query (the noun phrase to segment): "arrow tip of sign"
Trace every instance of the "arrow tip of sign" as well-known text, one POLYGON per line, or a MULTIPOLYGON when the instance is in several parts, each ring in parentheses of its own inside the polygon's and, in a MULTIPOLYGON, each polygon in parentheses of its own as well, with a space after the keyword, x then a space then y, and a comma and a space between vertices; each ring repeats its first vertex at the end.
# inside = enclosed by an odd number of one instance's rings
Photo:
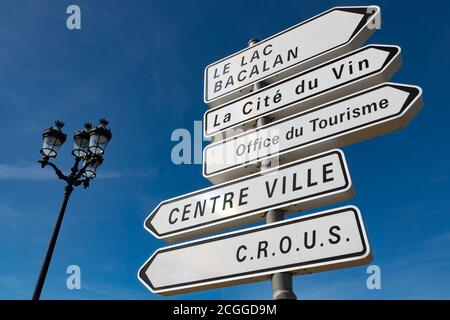
POLYGON ((146 218, 143 224, 144 229, 151 233, 153 236, 159 240, 161 239, 161 237, 159 233, 157 232, 156 228, 152 225, 151 220, 152 222, 153 215, 150 215, 150 216, 146 218))
POLYGON ((149 284, 148 286, 147 280, 150 284, 150 281, 147 276, 144 269, 147 267, 147 262, 139 268, 136 275, 138 280, 149 290, 152 292, 154 292, 152 287, 149 284))
POLYGON ((367 48, 373 48, 390 52, 397 53, 402 51, 400 46, 396 45, 388 44, 390 45, 384 44, 371 44, 367 45, 367 48))
POLYGON ((356 13, 369 14, 372 16, 379 14, 381 10, 380 6, 376 5, 369 5, 367 6, 340 6, 334 7, 324 13, 327 13, 336 10, 351 12, 356 13))
POLYGON ((421 87, 420 86, 407 84, 389 82, 385 84, 388 85, 399 90, 401 90, 409 93, 412 97, 412 99, 416 98, 417 97, 421 97, 423 93, 423 91, 421 87))

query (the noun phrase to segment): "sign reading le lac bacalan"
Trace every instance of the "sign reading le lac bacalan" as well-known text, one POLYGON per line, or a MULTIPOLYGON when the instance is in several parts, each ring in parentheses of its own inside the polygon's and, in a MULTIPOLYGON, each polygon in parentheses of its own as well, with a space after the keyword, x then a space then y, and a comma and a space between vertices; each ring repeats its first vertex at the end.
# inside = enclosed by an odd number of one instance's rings
POLYGON ((269 83, 280 80, 286 77, 357 48, 367 40, 375 30, 375 21, 379 15, 380 9, 376 6, 368 7, 336 7, 260 42, 253 47, 244 49, 232 55, 210 65, 205 70, 205 90, 204 101, 210 106, 216 106, 250 91, 252 84, 258 81, 269 83))

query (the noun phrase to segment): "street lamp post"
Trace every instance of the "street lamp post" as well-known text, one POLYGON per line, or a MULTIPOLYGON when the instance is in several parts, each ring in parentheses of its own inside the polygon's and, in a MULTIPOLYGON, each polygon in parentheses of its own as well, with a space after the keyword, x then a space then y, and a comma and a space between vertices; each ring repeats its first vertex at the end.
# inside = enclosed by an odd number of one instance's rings
POLYGON ((63 199, 57 219, 48 247, 45 257, 33 295, 32 300, 39 300, 48 270, 60 229, 69 198, 74 188, 81 185, 85 188, 89 187, 90 181, 96 177, 96 170, 102 164, 103 160, 104 151, 112 136, 110 129, 107 128, 108 122, 106 119, 100 119, 99 124, 95 127, 88 123, 86 123, 84 129, 74 133, 74 147, 72 151, 75 161, 68 175, 64 175, 62 172, 50 159, 56 157, 59 149, 66 140, 67 136, 61 131, 65 124, 60 121, 56 121, 54 126, 44 131, 43 136, 43 145, 40 151, 43 158, 39 162, 42 168, 49 166, 53 168, 58 178, 66 182, 65 190, 63 199))

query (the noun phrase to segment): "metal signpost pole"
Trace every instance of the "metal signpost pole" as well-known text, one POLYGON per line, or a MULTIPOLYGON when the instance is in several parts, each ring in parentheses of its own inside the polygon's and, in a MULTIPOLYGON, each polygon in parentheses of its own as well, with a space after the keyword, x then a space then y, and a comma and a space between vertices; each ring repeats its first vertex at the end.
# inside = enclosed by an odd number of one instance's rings
MULTIPOLYGON (((272 275, 273 300, 296 300, 297 298, 293 290, 292 278, 292 274, 287 272, 281 273, 276 273, 272 275)), ((274 209, 276 210, 271 210, 266 213, 266 223, 271 223, 280 221, 284 220, 284 214, 283 210, 279 209, 274 209)), ((260 127, 270 122, 269 118, 264 116, 257 119, 256 128, 260 127)), ((271 168, 271 160, 261 160, 261 166, 260 171, 262 172, 266 170, 271 168)), ((254 91, 258 90, 264 87, 264 82, 261 81, 254 84, 254 91)), ((256 39, 251 39, 248 43, 249 47, 254 45, 260 41, 256 39)))
POLYGON ((272 279, 273 300, 297 300, 293 287, 293 276, 368 264, 373 259, 359 208, 351 206, 284 220, 285 215, 353 198, 353 186, 343 152, 339 150, 330 150, 386 134, 406 126, 423 105, 421 87, 386 82, 401 66, 401 48, 389 45, 370 45, 360 48, 374 32, 373 24, 380 14, 380 8, 375 6, 366 7, 336 7, 264 40, 249 40, 247 48, 207 66, 205 70, 204 101, 209 108, 204 117, 203 135, 213 141, 203 149, 203 174, 214 186, 162 201, 145 220, 144 227, 158 239, 175 242, 238 227, 265 219, 264 225, 172 245, 156 250, 138 271, 137 277, 151 292, 166 296, 272 279), (308 241, 309 233, 313 234, 314 241, 308 241), (216 200, 224 204, 216 207, 216 200), (207 257, 208 264, 200 263, 207 257), (300 55, 297 48, 303 48, 300 55), (316 240, 316 232, 321 240, 316 240))

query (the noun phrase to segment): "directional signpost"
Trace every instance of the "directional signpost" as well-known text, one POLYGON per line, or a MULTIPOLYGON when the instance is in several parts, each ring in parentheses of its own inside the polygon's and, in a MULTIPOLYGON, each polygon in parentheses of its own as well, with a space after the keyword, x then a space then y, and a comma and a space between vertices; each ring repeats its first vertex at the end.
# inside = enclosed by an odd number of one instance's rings
POLYGON ((385 83, 334 102, 326 104, 272 123, 257 129, 249 131, 235 137, 209 145, 204 150, 203 175, 214 183, 218 183, 257 171, 257 163, 263 159, 277 157, 280 163, 284 163, 335 147, 345 146, 356 142, 390 132, 404 127, 422 107, 422 92, 419 87, 399 84, 385 83))
POLYGON ((138 272, 138 277, 145 286, 155 293, 169 295, 241 283, 265 280, 272 274, 278 272, 311 273, 364 264, 371 261, 371 252, 359 210, 353 205, 271 224, 207 238, 159 249, 149 259, 138 272))
POLYGON ((359 209, 349 206, 284 220, 285 214, 311 209, 353 198, 353 186, 343 152, 336 148, 391 132, 406 126, 422 107, 422 91, 419 87, 385 82, 399 69, 402 61, 400 47, 387 45, 362 45, 379 26, 380 10, 377 6, 336 7, 260 42, 251 40, 249 47, 210 65, 205 70, 204 102, 210 107, 204 116, 204 135, 214 141, 203 150, 203 176, 216 185, 161 202, 145 220, 144 227, 157 238, 169 242, 182 241, 266 220, 264 225, 195 240, 158 249, 138 271, 138 279, 153 293, 171 295, 231 285, 272 279, 273 299, 297 299, 292 287, 292 275, 305 274, 361 265, 370 263, 372 256, 359 209))
POLYGON ((205 72, 205 87, 204 97, 205 103, 212 107, 231 100, 249 92, 253 83, 260 81, 272 83, 291 75, 360 47, 372 34, 376 29, 376 20, 379 19, 380 9, 376 6, 365 6, 361 7, 336 7, 260 42, 256 45, 238 52, 206 67, 205 72))
POLYGON ((231 102, 209 110, 204 115, 204 136, 209 137, 222 133, 228 137, 234 135, 234 131, 240 131, 254 127, 257 119, 262 116, 267 116, 273 120, 277 120, 287 116, 330 101, 337 96, 343 96, 385 82, 397 71, 401 64, 400 48, 396 46, 376 45, 370 45, 351 53, 269 86, 231 102))
POLYGON ((205 234, 251 223, 263 219, 262 213, 272 209, 281 208, 287 213, 293 212, 350 199, 353 195, 352 185, 344 155, 341 150, 334 150, 303 160, 294 162, 277 168, 198 191, 179 197, 164 201, 156 208, 146 220, 144 225, 155 237, 172 242, 194 237, 205 234))

